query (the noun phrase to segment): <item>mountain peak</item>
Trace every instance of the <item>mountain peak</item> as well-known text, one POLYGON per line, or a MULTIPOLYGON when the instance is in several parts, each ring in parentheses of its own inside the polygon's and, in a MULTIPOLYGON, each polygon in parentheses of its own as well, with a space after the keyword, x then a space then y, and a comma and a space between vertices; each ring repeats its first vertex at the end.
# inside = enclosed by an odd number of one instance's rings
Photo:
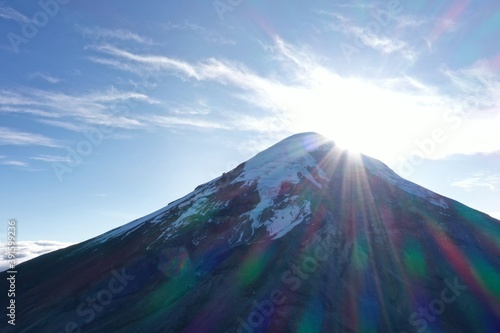
POLYGON ((299 141, 304 143, 311 142, 309 143, 319 142, 332 141, 330 140, 329 140, 324 136, 318 133, 314 132, 301 132, 303 133, 298 133, 291 135, 277 143, 278 144, 285 142, 290 142, 299 141))
POLYGON ((306 132, 292 135, 284 139, 272 146, 268 149, 284 149, 288 152, 292 153, 296 153, 299 151, 309 152, 317 149, 325 145, 327 145, 331 148, 335 146, 334 142, 320 134, 313 132, 306 132))
MULTIPOLYGON (((29 278, 16 285, 16 304, 30 304, 18 308, 17 317, 31 319, 19 322, 16 328, 0 326, 3 332, 51 332, 76 331, 105 332, 311 332, 303 322, 318 324, 313 332, 393 332, 422 330, 421 309, 434 313, 433 321, 425 322, 433 331, 452 332, 499 332, 500 296, 494 282, 500 274, 498 258, 500 227, 498 221, 401 178, 380 161, 364 156, 351 156, 317 133, 301 133, 284 139, 219 177, 199 186, 192 192, 156 212, 86 242, 42 256, 18 266, 18 270, 29 278)), ((6 273, 0 273, 0 280, 7 279, 6 273)))
MULTIPOLYGON (((311 152, 319 150, 328 151, 335 147, 333 142, 316 133, 300 133, 288 137, 259 153, 245 163, 245 170, 251 173, 251 177, 259 175, 256 173, 270 174, 268 168, 277 169, 284 169, 292 164, 304 167, 308 165, 312 166, 313 162, 310 157, 311 152)), ((285 172, 286 170, 281 170, 285 172)))

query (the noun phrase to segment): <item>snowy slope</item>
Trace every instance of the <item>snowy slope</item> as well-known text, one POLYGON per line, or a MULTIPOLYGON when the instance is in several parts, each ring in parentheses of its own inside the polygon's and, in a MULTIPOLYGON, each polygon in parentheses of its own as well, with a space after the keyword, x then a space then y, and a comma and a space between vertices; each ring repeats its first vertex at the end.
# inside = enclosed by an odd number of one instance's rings
MULTIPOLYGON (((320 190, 328 183, 329 176, 311 153, 318 152, 327 159, 332 152, 338 149, 333 142, 316 133, 300 133, 287 138, 258 154, 243 164, 243 168, 236 178, 224 183, 224 186, 235 185, 242 187, 249 187, 254 185, 260 199, 256 207, 245 213, 239 225, 233 226, 236 233, 230 237, 232 243, 236 244, 244 240, 244 234, 246 229, 250 228, 252 236, 257 228, 265 227, 272 239, 280 238, 299 224, 306 221, 311 212, 309 202, 296 202, 298 198, 293 196, 285 199, 287 203, 273 210, 273 215, 263 220, 262 213, 266 207, 276 206, 275 198, 284 184, 291 186, 298 185, 305 178, 320 190), (314 175, 310 174, 313 169, 314 175)), ((214 202, 213 196, 217 192, 223 190, 220 186, 221 176, 198 187, 192 192, 157 211, 104 234, 95 238, 88 246, 94 246, 116 237, 123 238, 147 223, 161 223, 174 210, 180 210, 184 212, 163 228, 161 233, 151 245, 159 241, 164 241, 176 235, 189 224, 190 218, 207 208, 207 205, 222 207, 228 202, 214 202)), ((447 200, 437 194, 400 177, 384 164, 377 160, 363 155, 359 162, 366 171, 413 195, 420 197, 443 209, 448 209, 447 200)))

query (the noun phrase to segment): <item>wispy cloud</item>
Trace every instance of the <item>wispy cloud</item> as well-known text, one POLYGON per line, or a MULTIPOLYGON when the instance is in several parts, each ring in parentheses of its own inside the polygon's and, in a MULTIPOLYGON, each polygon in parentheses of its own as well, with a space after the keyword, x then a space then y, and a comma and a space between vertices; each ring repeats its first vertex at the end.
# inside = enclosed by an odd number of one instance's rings
POLYGON ((169 110, 170 113, 177 115, 186 115, 190 116, 197 115, 207 115, 211 113, 211 108, 208 104, 206 100, 197 100, 194 104, 190 105, 180 105, 172 107, 169 110))
MULTIPOLYGON (((73 244, 73 243, 54 241, 49 241, 42 240, 38 241, 20 241, 16 243, 16 265, 21 263, 35 258, 41 255, 57 250, 67 247, 73 244)), ((8 248, 6 243, 0 242, 0 271, 8 270, 9 266, 8 253, 8 248)))
POLYGON ((68 162, 70 162, 71 159, 67 156, 63 156, 45 155, 40 155, 38 156, 30 158, 33 160, 47 162, 52 163, 59 162, 63 163, 68 162))
MULTIPOLYGON (((322 27, 321 31, 326 32, 330 31, 343 33, 349 38, 345 43, 358 49, 368 47, 383 54, 399 53, 404 58, 413 62, 417 58, 418 54, 417 50, 404 39, 401 36, 409 29, 414 29, 425 23, 422 21, 409 16, 397 15, 390 15, 387 20, 384 26, 378 24, 378 29, 374 29, 372 25, 357 23, 351 16, 347 16, 339 12, 328 12, 322 11, 318 14, 326 16, 330 19, 322 22, 322 27)), ((375 6, 369 5, 345 4, 345 8, 354 8, 375 10, 375 6)))
POLYGON ((429 24, 431 20, 425 20, 421 18, 418 18, 414 16, 406 15, 402 15, 392 18, 395 20, 396 24, 396 31, 400 32, 405 31, 415 31, 414 29, 420 28, 429 24))
POLYGON ((0 145, 17 145, 21 146, 26 145, 38 146, 55 147, 60 147, 61 145, 55 140, 46 136, 38 134, 20 131, 9 128, 4 127, 0 127, 0 145))
POLYGON ((339 8, 344 8, 361 9, 370 9, 375 8, 375 4, 357 3, 349 3, 345 4, 333 4, 334 7, 339 8))
POLYGON ((47 82, 54 84, 61 82, 61 79, 58 78, 44 73, 39 72, 35 72, 30 75, 30 78, 39 78, 44 80, 47 82))
POLYGON ((17 22, 22 24, 30 22, 30 19, 18 11, 10 7, 6 7, 0 4, 0 18, 6 19, 9 20, 13 20, 17 22))
MULTIPOLYGON (((49 118, 56 118, 60 116, 56 113, 52 112, 29 107, 17 106, 12 106, 9 105, 5 106, 0 106, 0 112, 6 113, 10 113, 29 114, 35 116, 37 116, 49 118)), ((15 105, 17 104, 12 104, 15 105)))
POLYGON ((61 128, 69 131, 80 132, 88 128, 90 126, 86 124, 78 121, 74 122, 48 119, 41 118, 43 119, 36 119, 37 122, 48 125, 61 128))
POLYGON ((156 115, 154 116, 148 116, 148 119, 153 123, 159 126, 168 128, 185 126, 190 127, 194 127, 208 129, 230 129, 232 128, 220 122, 210 121, 202 119, 191 118, 187 117, 177 117, 156 115))
POLYGON ((459 180, 455 180, 450 182, 450 186, 463 188, 467 190, 471 190, 475 188, 486 188, 492 191, 500 190, 500 175, 495 175, 489 174, 482 172, 478 172, 469 177, 465 179, 459 180))
MULTIPOLYGON (((224 84, 230 84, 240 89, 253 92, 258 98, 254 98, 254 102, 260 105, 271 105, 268 98, 275 98, 279 90, 285 91, 288 87, 280 82, 260 76, 256 74, 241 64, 211 58, 199 63, 191 63, 181 60, 169 57, 146 54, 137 54, 109 45, 103 45, 92 47, 96 50, 113 57, 126 67, 122 68, 124 71, 134 67, 139 72, 160 72, 177 75, 180 79, 194 79, 198 81, 214 81, 224 84)), ((279 98, 286 99, 285 95, 279 98)))
POLYGON ((208 42, 221 45, 235 45, 236 43, 235 41, 224 37, 218 33, 197 24, 193 23, 189 21, 185 21, 182 23, 174 23, 170 22, 164 25, 164 28, 168 31, 172 30, 179 31, 190 31, 201 36, 202 39, 208 42))
POLYGON ((23 167, 28 167, 29 165, 28 163, 16 160, 6 159, 6 156, 0 156, 0 165, 12 166, 23 167))
POLYGON ((352 26, 347 28, 343 30, 355 38, 360 40, 366 45, 385 54, 388 54, 403 50, 409 46, 406 42, 399 39, 391 38, 387 36, 377 34, 361 28, 352 26))
POLYGON ((346 16, 336 11, 330 11, 320 10, 315 12, 318 13, 316 14, 323 16, 325 16, 331 18, 339 22, 336 23, 347 23, 352 21, 346 16))
POLYGON ((469 67, 453 70, 445 66, 441 67, 441 73, 448 78, 455 91, 463 95, 468 96, 470 110, 467 113, 477 112, 482 110, 483 115, 500 113, 497 106, 500 106, 500 78, 497 73, 491 69, 489 63, 484 60, 480 60, 469 67))
POLYGON ((124 29, 110 29, 99 27, 87 27, 77 26, 78 30, 84 35, 100 41, 109 40, 118 40, 122 41, 135 42, 141 44, 150 45, 154 44, 152 40, 146 37, 140 35, 134 32, 124 29))
POLYGON ((158 104, 159 102, 143 93, 132 91, 120 91, 112 87, 106 90, 75 95, 57 91, 33 89, 27 88, 22 91, 0 91, 0 112, 23 113, 39 116, 37 121, 50 125, 61 127, 70 130, 80 130, 85 127, 97 125, 105 125, 117 128, 136 128, 144 125, 132 116, 116 110, 122 105, 129 103, 158 104))
MULTIPOLYGON (((366 141, 362 144, 365 153, 387 160, 395 160, 399 154, 416 149, 414 142, 427 132, 437 127, 449 126, 445 129, 448 140, 431 158, 438 158, 458 153, 492 152, 500 149, 500 140, 496 140, 500 121, 500 116, 494 121, 484 119, 474 120, 460 118, 460 128, 456 129, 443 120, 448 111, 457 112, 465 107, 462 101, 467 92, 455 89, 455 94, 450 94, 413 77, 408 76, 374 79, 341 76, 334 70, 327 67, 306 48, 300 48, 276 37, 275 42, 266 48, 273 56, 270 61, 275 71, 268 75, 257 73, 243 64, 225 59, 210 58, 196 62, 191 62, 171 57, 146 53, 138 53, 109 44, 95 45, 87 49, 97 54, 90 60, 128 72, 153 74, 158 76, 175 75, 186 83, 213 82, 226 87, 227 97, 243 100, 246 104, 264 112, 260 118, 272 115, 282 118, 286 126, 277 126, 293 132, 308 130, 331 133, 338 143, 366 141), (380 147, 391 146, 393 150, 385 156, 380 147), (327 113, 332 121, 321 122, 327 113), (368 136, 371 140, 359 140, 368 136), (470 140, 475 137, 481 140, 470 140)), ((233 128, 241 124, 227 115, 222 115, 221 121, 213 122, 208 118, 198 117, 194 120, 193 115, 172 111, 173 116, 160 115, 157 119, 162 126, 172 126, 179 124, 212 128, 233 128)), ((492 91, 500 91, 496 86, 498 77, 485 70, 480 74, 492 91)), ((442 75, 452 81, 460 82, 463 76, 477 74, 477 70, 442 75)), ((381 47, 393 47, 392 42, 379 41, 381 47)), ((249 126, 256 121, 248 122, 246 126, 258 131, 258 126, 249 126)), ((240 120, 250 115, 239 114, 240 120)), ((259 132, 264 132, 270 128, 265 127, 259 132)))
POLYGON ((456 110, 456 114, 461 118, 461 126, 453 138, 456 145, 461 147, 459 152, 457 148, 457 153, 470 154, 477 152, 491 153, 500 150, 499 144, 500 142, 500 104, 500 76, 495 70, 490 68, 487 61, 479 61, 469 67, 456 70, 452 70, 443 66, 441 72, 448 80, 449 83, 446 90, 443 94, 450 96, 453 100, 450 106, 456 110))
POLYGON ((10 106, 8 107, 24 105, 25 106, 30 106, 38 104, 34 102, 29 99, 24 98, 24 96, 20 93, 15 91, 1 90, 0 93, 0 106, 5 107, 10 106))
POLYGON ((110 44, 103 44, 97 45, 88 46, 88 48, 110 56, 116 57, 118 59, 113 59, 98 57, 93 57, 89 60, 96 62, 118 68, 127 71, 143 72, 145 68, 148 72, 166 71, 172 71, 177 72, 184 77, 196 77, 197 73, 194 67, 190 64, 184 61, 177 59, 168 57, 153 55, 147 55, 135 54, 129 51, 122 49, 110 44), (126 60, 131 61, 128 63, 119 60, 126 60))

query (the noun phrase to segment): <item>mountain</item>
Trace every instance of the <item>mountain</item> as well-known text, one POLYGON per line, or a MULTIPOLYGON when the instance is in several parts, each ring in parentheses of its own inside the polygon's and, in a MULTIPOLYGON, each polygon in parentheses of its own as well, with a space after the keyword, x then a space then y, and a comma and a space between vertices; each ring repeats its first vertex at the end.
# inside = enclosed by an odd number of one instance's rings
MULTIPOLYGON (((403 179, 378 160, 345 152, 318 134, 304 133, 287 138, 210 182, 201 185, 184 197, 149 215, 77 245, 44 255, 17 266, 15 285, 15 328, 2 319, 1 332, 274 332, 399 332, 500 332, 500 221, 403 179)), ((8 306, 6 300, 9 272, 1 272, 2 309, 8 306)))

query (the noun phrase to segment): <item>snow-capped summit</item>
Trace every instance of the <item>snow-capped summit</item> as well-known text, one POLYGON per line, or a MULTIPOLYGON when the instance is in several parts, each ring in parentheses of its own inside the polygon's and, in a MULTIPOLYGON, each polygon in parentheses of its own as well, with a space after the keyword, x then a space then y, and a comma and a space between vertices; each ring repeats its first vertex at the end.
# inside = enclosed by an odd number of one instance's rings
MULTIPOLYGON (((19 320, 15 332, 392 332, 498 332, 500 328, 500 296, 496 282, 500 276, 500 226, 499 221, 401 178, 381 162, 366 156, 351 156, 317 133, 302 133, 285 139, 217 178, 199 186, 192 192, 151 214, 88 241, 40 257, 18 266, 19 275, 24 277, 16 289, 19 320)), ((14 332, 12 328, 0 324, 2 332, 14 332)), ((5 272, 0 277, 5 282, 5 272)))

